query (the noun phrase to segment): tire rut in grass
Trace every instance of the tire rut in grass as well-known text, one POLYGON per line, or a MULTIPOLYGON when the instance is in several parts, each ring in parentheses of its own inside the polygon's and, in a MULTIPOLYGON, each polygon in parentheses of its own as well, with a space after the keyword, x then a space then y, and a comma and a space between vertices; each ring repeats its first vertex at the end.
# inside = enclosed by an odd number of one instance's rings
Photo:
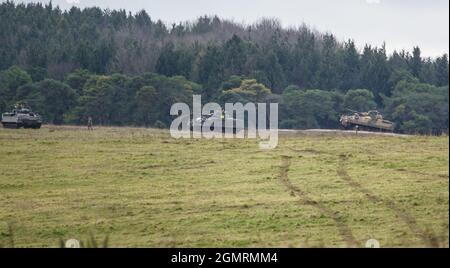
POLYGON ((391 200, 387 199, 383 199, 368 189, 364 187, 359 183, 351 178, 351 177, 347 172, 346 168, 348 157, 347 155, 340 155, 338 165, 337 171, 337 175, 351 187, 356 190, 362 193, 372 202, 376 204, 382 204, 386 207, 394 212, 400 219, 406 223, 409 228, 416 236, 420 237, 425 244, 430 247, 439 247, 439 241, 436 236, 429 232, 424 231, 418 224, 415 218, 410 214, 404 211, 399 207, 391 200))
POLYGON ((291 157, 287 156, 282 156, 281 164, 280 168, 279 179, 286 188, 290 191, 292 196, 298 197, 301 203, 307 205, 311 206, 317 209, 322 213, 333 220, 339 232, 345 241, 348 247, 358 247, 360 246, 354 237, 350 228, 337 216, 335 212, 316 201, 308 197, 308 195, 303 190, 296 186, 292 184, 289 178, 288 174, 291 163, 291 157))
POLYGON ((428 173, 419 171, 409 170, 402 168, 397 168, 399 169, 395 169, 395 171, 412 174, 415 175, 419 175, 425 177, 427 177, 431 179, 447 179, 447 180, 449 179, 449 175, 441 174, 428 173))

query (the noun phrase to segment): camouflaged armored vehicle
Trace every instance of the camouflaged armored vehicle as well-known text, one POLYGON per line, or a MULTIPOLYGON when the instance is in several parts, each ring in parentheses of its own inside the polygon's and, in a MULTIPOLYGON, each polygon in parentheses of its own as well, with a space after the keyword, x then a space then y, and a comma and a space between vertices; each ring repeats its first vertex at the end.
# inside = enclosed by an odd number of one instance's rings
MULTIPOLYGON (((193 118, 193 119, 190 126, 191 131, 193 131, 196 127, 200 129, 202 129, 203 125, 207 123, 211 125, 213 121, 217 120, 221 120, 222 122, 222 131, 224 134, 227 130, 228 129, 231 133, 231 131, 236 134, 240 131, 242 131, 246 129, 244 128, 238 128, 240 122, 243 126, 245 122, 242 122, 242 120, 237 119, 230 115, 225 112, 224 112, 220 115, 215 115, 212 113, 208 115, 201 115, 203 116, 197 118, 193 118), (227 125, 232 125, 233 127, 228 128, 227 125)), ((214 130, 214 127, 211 127, 211 130, 214 130)))
POLYGON ((395 128, 395 124, 393 122, 383 119, 383 117, 378 111, 374 110, 367 112, 359 112, 350 110, 354 114, 350 115, 345 115, 341 116, 340 120, 341 126, 345 129, 354 129, 372 131, 393 132, 395 128))
POLYGON ((22 128, 20 127, 39 129, 42 124, 42 120, 39 114, 33 112, 30 108, 23 104, 17 104, 14 109, 10 112, 3 113, 1 121, 3 127, 8 128, 22 128))

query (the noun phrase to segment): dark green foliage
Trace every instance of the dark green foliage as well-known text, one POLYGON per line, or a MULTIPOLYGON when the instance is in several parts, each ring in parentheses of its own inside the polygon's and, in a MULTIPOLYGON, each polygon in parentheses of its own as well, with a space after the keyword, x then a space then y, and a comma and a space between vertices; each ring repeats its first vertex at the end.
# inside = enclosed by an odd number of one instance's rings
POLYGON ((197 82, 205 86, 205 96, 208 98, 212 98, 216 97, 219 93, 217 90, 224 79, 223 75, 224 71, 224 56, 220 48, 215 45, 212 45, 207 47, 203 53, 205 54, 199 59, 197 79, 197 82))
POLYGON ((316 84, 320 89, 337 89, 340 85, 342 70, 342 63, 339 59, 338 49, 338 45, 333 35, 325 35, 324 38, 321 60, 319 64, 319 69, 317 73, 315 78, 316 84))
POLYGON ((342 98, 339 93, 335 92, 326 91, 315 89, 303 91, 293 90, 286 90, 283 95, 282 118, 280 123, 281 127, 305 129, 312 128, 333 128, 338 127, 339 111, 340 113, 342 102, 342 98))
POLYGON ((135 100, 137 106, 135 110, 136 122, 142 122, 145 126, 149 126, 153 121, 156 113, 157 101, 157 94, 156 89, 152 86, 144 86, 136 93, 135 100))
POLYGON ((375 102, 374 101, 374 97, 372 92, 366 89, 353 89, 355 90, 350 90, 345 94, 344 99, 344 108, 364 112, 364 111, 375 110, 377 107, 375 102))
POLYGON ((3 111, 8 106, 12 105, 14 100, 17 93, 17 89, 21 86, 25 85, 32 82, 31 76, 24 70, 17 66, 13 66, 8 69, 0 72, 0 107, 3 111))
POLYGON ((436 74, 436 85, 439 86, 444 86, 449 84, 449 66, 448 55, 445 55, 441 57, 436 59, 435 66, 436 74))
POLYGON ((421 52, 419 47, 414 47, 413 52, 413 56, 410 61, 410 66, 412 75, 416 77, 419 77, 422 71, 422 63, 421 52))
POLYGON ((192 65, 195 58, 192 50, 185 48, 181 48, 175 49, 174 43, 169 43, 163 48, 159 57, 156 63, 156 72, 168 76, 181 75, 186 77, 190 77, 191 73, 192 65))
POLYGON ((82 93, 83 88, 87 80, 89 80, 93 74, 88 71, 84 69, 77 69, 72 72, 73 73, 68 74, 64 80, 64 82, 72 88, 77 91, 77 93, 81 95, 82 93))
POLYGON ((224 81, 221 86, 222 91, 223 90, 227 90, 235 88, 237 88, 241 85, 243 78, 244 77, 234 75, 232 76, 230 76, 228 80, 224 81))
POLYGON ((271 94, 271 90, 264 85, 258 82, 254 79, 249 79, 247 80, 242 80, 241 84, 238 87, 229 89, 223 91, 219 98, 221 103, 235 103, 239 102, 245 104, 249 102, 257 103, 261 103, 266 101, 266 97, 271 94))
POLYGON ((244 73, 245 65, 247 61, 247 47, 240 37, 236 35, 232 35, 234 36, 223 45, 224 55, 225 77, 228 77, 234 75, 239 75, 244 73))
POLYGON ((363 54, 361 60, 361 86, 372 91, 374 95, 376 102, 380 104, 382 95, 390 95, 390 89, 388 81, 390 77, 390 73, 385 49, 384 47, 372 49, 370 46, 365 46, 363 54))
POLYGON ((403 132, 409 133, 432 134, 437 134, 448 131, 449 121, 449 108, 448 104, 449 98, 449 90, 448 86, 442 87, 438 87, 426 84, 416 83, 401 81, 396 86, 391 97, 385 99, 386 111, 388 116, 394 120, 397 124, 398 129, 403 132))
POLYGON ((353 41, 349 39, 349 41, 345 43, 342 53, 342 61, 343 67, 342 78, 341 82, 340 89, 345 90, 357 88, 360 84, 360 78, 359 76, 361 67, 360 56, 353 41))
POLYGON ((387 55, 384 47, 374 47, 366 45, 361 52, 352 40, 342 43, 331 34, 321 34, 305 26, 294 29, 283 29, 279 21, 267 18, 248 26, 215 17, 203 16, 192 22, 173 24, 169 30, 163 22, 153 20, 144 10, 132 15, 123 10, 103 10, 97 7, 81 9, 73 7, 66 12, 49 4, 33 3, 20 5, 7 1, 0 4, 0 110, 9 110, 16 101, 26 101, 37 111, 43 114, 45 122, 85 124, 88 116, 92 116, 95 124, 132 125, 154 126, 157 121, 167 126, 171 120, 169 113, 170 105, 179 101, 190 103, 192 94, 201 94, 204 101, 278 101, 283 112, 280 121, 287 127, 337 127, 339 115, 346 108, 365 110, 375 107, 388 111, 387 118, 399 121, 399 131, 410 132, 440 131, 446 128, 440 120, 449 115, 435 108, 434 103, 414 101, 415 91, 398 93, 402 83, 418 84, 427 89, 424 97, 445 102, 448 92, 434 88, 448 86, 449 63, 447 54, 436 58, 422 58, 420 47, 414 47, 412 53, 401 51, 387 55), (270 91, 264 96, 256 96, 249 90, 240 88, 250 79, 270 91), (409 107, 405 113, 393 113, 397 109, 402 110, 406 101, 409 107))
POLYGON ((147 73, 141 76, 132 77, 120 74, 106 75, 95 75, 83 69, 78 69, 67 75, 63 82, 51 79, 46 79, 33 83, 29 75, 23 70, 15 66, 0 73, 0 81, 2 85, 1 105, 2 111, 10 110, 17 101, 24 101, 43 116, 44 122, 55 124, 69 123, 74 124, 85 124, 90 115, 96 125, 138 125, 151 126, 158 120, 167 126, 171 122, 170 108, 173 103, 180 102, 192 102, 191 96, 195 93, 202 94, 201 86, 190 81, 181 76, 168 77, 151 73, 147 73))
POLYGON ((82 89, 82 93, 78 100, 78 106, 73 109, 66 117, 68 123, 84 124, 89 116, 93 118, 95 124, 106 125, 138 125, 151 126, 158 120, 167 125, 171 120, 169 111, 172 104, 178 102, 189 102, 191 97, 195 92, 199 93, 200 86, 187 80, 183 77, 179 76, 169 78, 165 76, 157 75, 152 73, 148 73, 138 77, 130 77, 123 75, 116 74, 109 76, 100 76, 94 75, 86 81, 82 89))
POLYGON ((44 80, 36 83, 24 85, 17 90, 17 99, 25 101, 41 114, 47 122, 55 124, 61 124, 64 122, 63 115, 76 105, 77 95, 75 91, 67 85, 59 81, 48 79, 44 80))
POLYGON ((365 88, 373 91, 377 102, 381 101, 380 94, 389 95, 392 89, 387 82, 393 70, 404 69, 422 81, 440 86, 448 84, 448 59, 446 55, 433 60, 422 58, 420 48, 415 46, 411 55, 403 50, 388 57, 384 48, 366 46, 363 52, 359 53, 352 39, 342 44, 331 34, 319 34, 304 26, 297 29, 283 29, 276 20, 264 19, 252 26, 247 26, 214 17, 203 16, 193 22, 174 24, 171 30, 167 29, 161 21, 154 21, 144 10, 133 15, 122 10, 102 10, 96 7, 81 9, 73 7, 68 11, 40 3, 16 4, 8 1, 0 4, 0 71, 16 64, 27 70, 34 82, 49 78, 61 80, 75 69, 81 68, 97 74, 118 73, 137 75, 150 71, 169 76, 181 75, 204 86, 208 96, 217 96, 220 84, 232 75, 243 75, 257 79, 278 94, 289 84, 295 84, 302 88, 317 88, 323 90, 365 88))

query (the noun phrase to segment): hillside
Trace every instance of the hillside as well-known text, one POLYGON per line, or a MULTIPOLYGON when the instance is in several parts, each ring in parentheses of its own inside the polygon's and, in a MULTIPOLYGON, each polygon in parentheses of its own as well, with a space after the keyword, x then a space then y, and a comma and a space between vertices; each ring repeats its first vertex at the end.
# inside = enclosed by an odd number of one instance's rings
POLYGON ((317 32, 305 25, 295 28, 283 28, 276 19, 263 19, 250 25, 243 25, 223 18, 203 16, 192 22, 181 22, 170 26, 142 11, 135 14, 128 13, 124 10, 103 10, 97 7, 81 9, 75 7, 64 11, 50 4, 18 4, 9 1, 0 3, 0 109, 3 113, 19 101, 26 101, 44 116, 45 121, 54 124, 84 124, 88 116, 92 116, 97 124, 111 125, 166 126, 170 123, 169 110, 174 101, 189 102, 193 93, 201 94, 205 101, 253 101, 242 87, 244 81, 253 81, 269 89, 271 93, 258 101, 280 103, 281 116, 280 125, 285 128, 337 128, 340 114, 346 112, 346 108, 363 111, 373 109, 381 110, 387 118, 396 122, 400 133, 438 134, 448 131, 448 54, 435 58, 423 58, 419 47, 410 48, 412 51, 398 51, 388 56, 384 47, 374 47, 369 44, 356 44, 351 40, 337 40, 333 34, 317 32))
POLYGON ((174 140, 166 131, 136 128, 97 128, 91 133, 84 128, 48 126, 38 131, 0 129, 0 214, 0 246, 9 247, 12 239, 15 247, 58 247, 60 239, 76 238, 86 242, 91 232, 99 242, 109 235, 109 247, 360 247, 369 239, 378 239, 382 247, 448 247, 448 202, 449 198, 448 169, 449 137, 373 137, 337 136, 333 134, 281 136, 278 148, 272 151, 260 151, 256 140, 174 140))

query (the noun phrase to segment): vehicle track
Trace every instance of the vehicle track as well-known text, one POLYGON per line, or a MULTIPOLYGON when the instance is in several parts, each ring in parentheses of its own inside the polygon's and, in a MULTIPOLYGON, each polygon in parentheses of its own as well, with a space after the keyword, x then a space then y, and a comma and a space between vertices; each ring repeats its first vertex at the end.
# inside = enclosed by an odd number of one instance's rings
POLYGON ((291 193, 291 195, 298 197, 300 202, 303 204, 311 206, 319 210, 329 218, 333 219, 338 230, 341 235, 346 243, 348 247, 360 247, 360 244, 356 240, 353 235, 351 229, 337 216, 335 212, 316 201, 308 197, 307 193, 298 187, 292 184, 289 178, 288 174, 291 163, 291 156, 282 156, 280 170, 279 175, 279 179, 282 183, 291 193))
POLYGON ((435 235, 430 232, 424 231, 418 224, 415 218, 410 214, 404 211, 399 207, 393 201, 389 199, 384 199, 380 197, 351 178, 346 169, 348 159, 348 155, 340 154, 337 171, 338 176, 354 189, 364 194, 371 202, 376 203, 381 203, 386 207, 394 212, 400 219, 406 223, 409 228, 416 236, 420 237, 425 244, 430 247, 439 247, 439 240, 435 235))
POLYGON ((281 135, 328 135, 351 136, 376 136, 399 137, 415 137, 412 135, 401 134, 395 133, 385 132, 363 131, 362 130, 357 132, 354 130, 327 129, 309 129, 305 130, 283 129, 279 129, 278 132, 281 135))
POLYGON ((434 178, 441 178, 448 179, 449 177, 449 175, 441 174, 437 174, 429 173, 418 171, 408 170, 401 168, 397 169, 394 170, 396 171, 406 173, 423 176, 425 177, 434 178))

